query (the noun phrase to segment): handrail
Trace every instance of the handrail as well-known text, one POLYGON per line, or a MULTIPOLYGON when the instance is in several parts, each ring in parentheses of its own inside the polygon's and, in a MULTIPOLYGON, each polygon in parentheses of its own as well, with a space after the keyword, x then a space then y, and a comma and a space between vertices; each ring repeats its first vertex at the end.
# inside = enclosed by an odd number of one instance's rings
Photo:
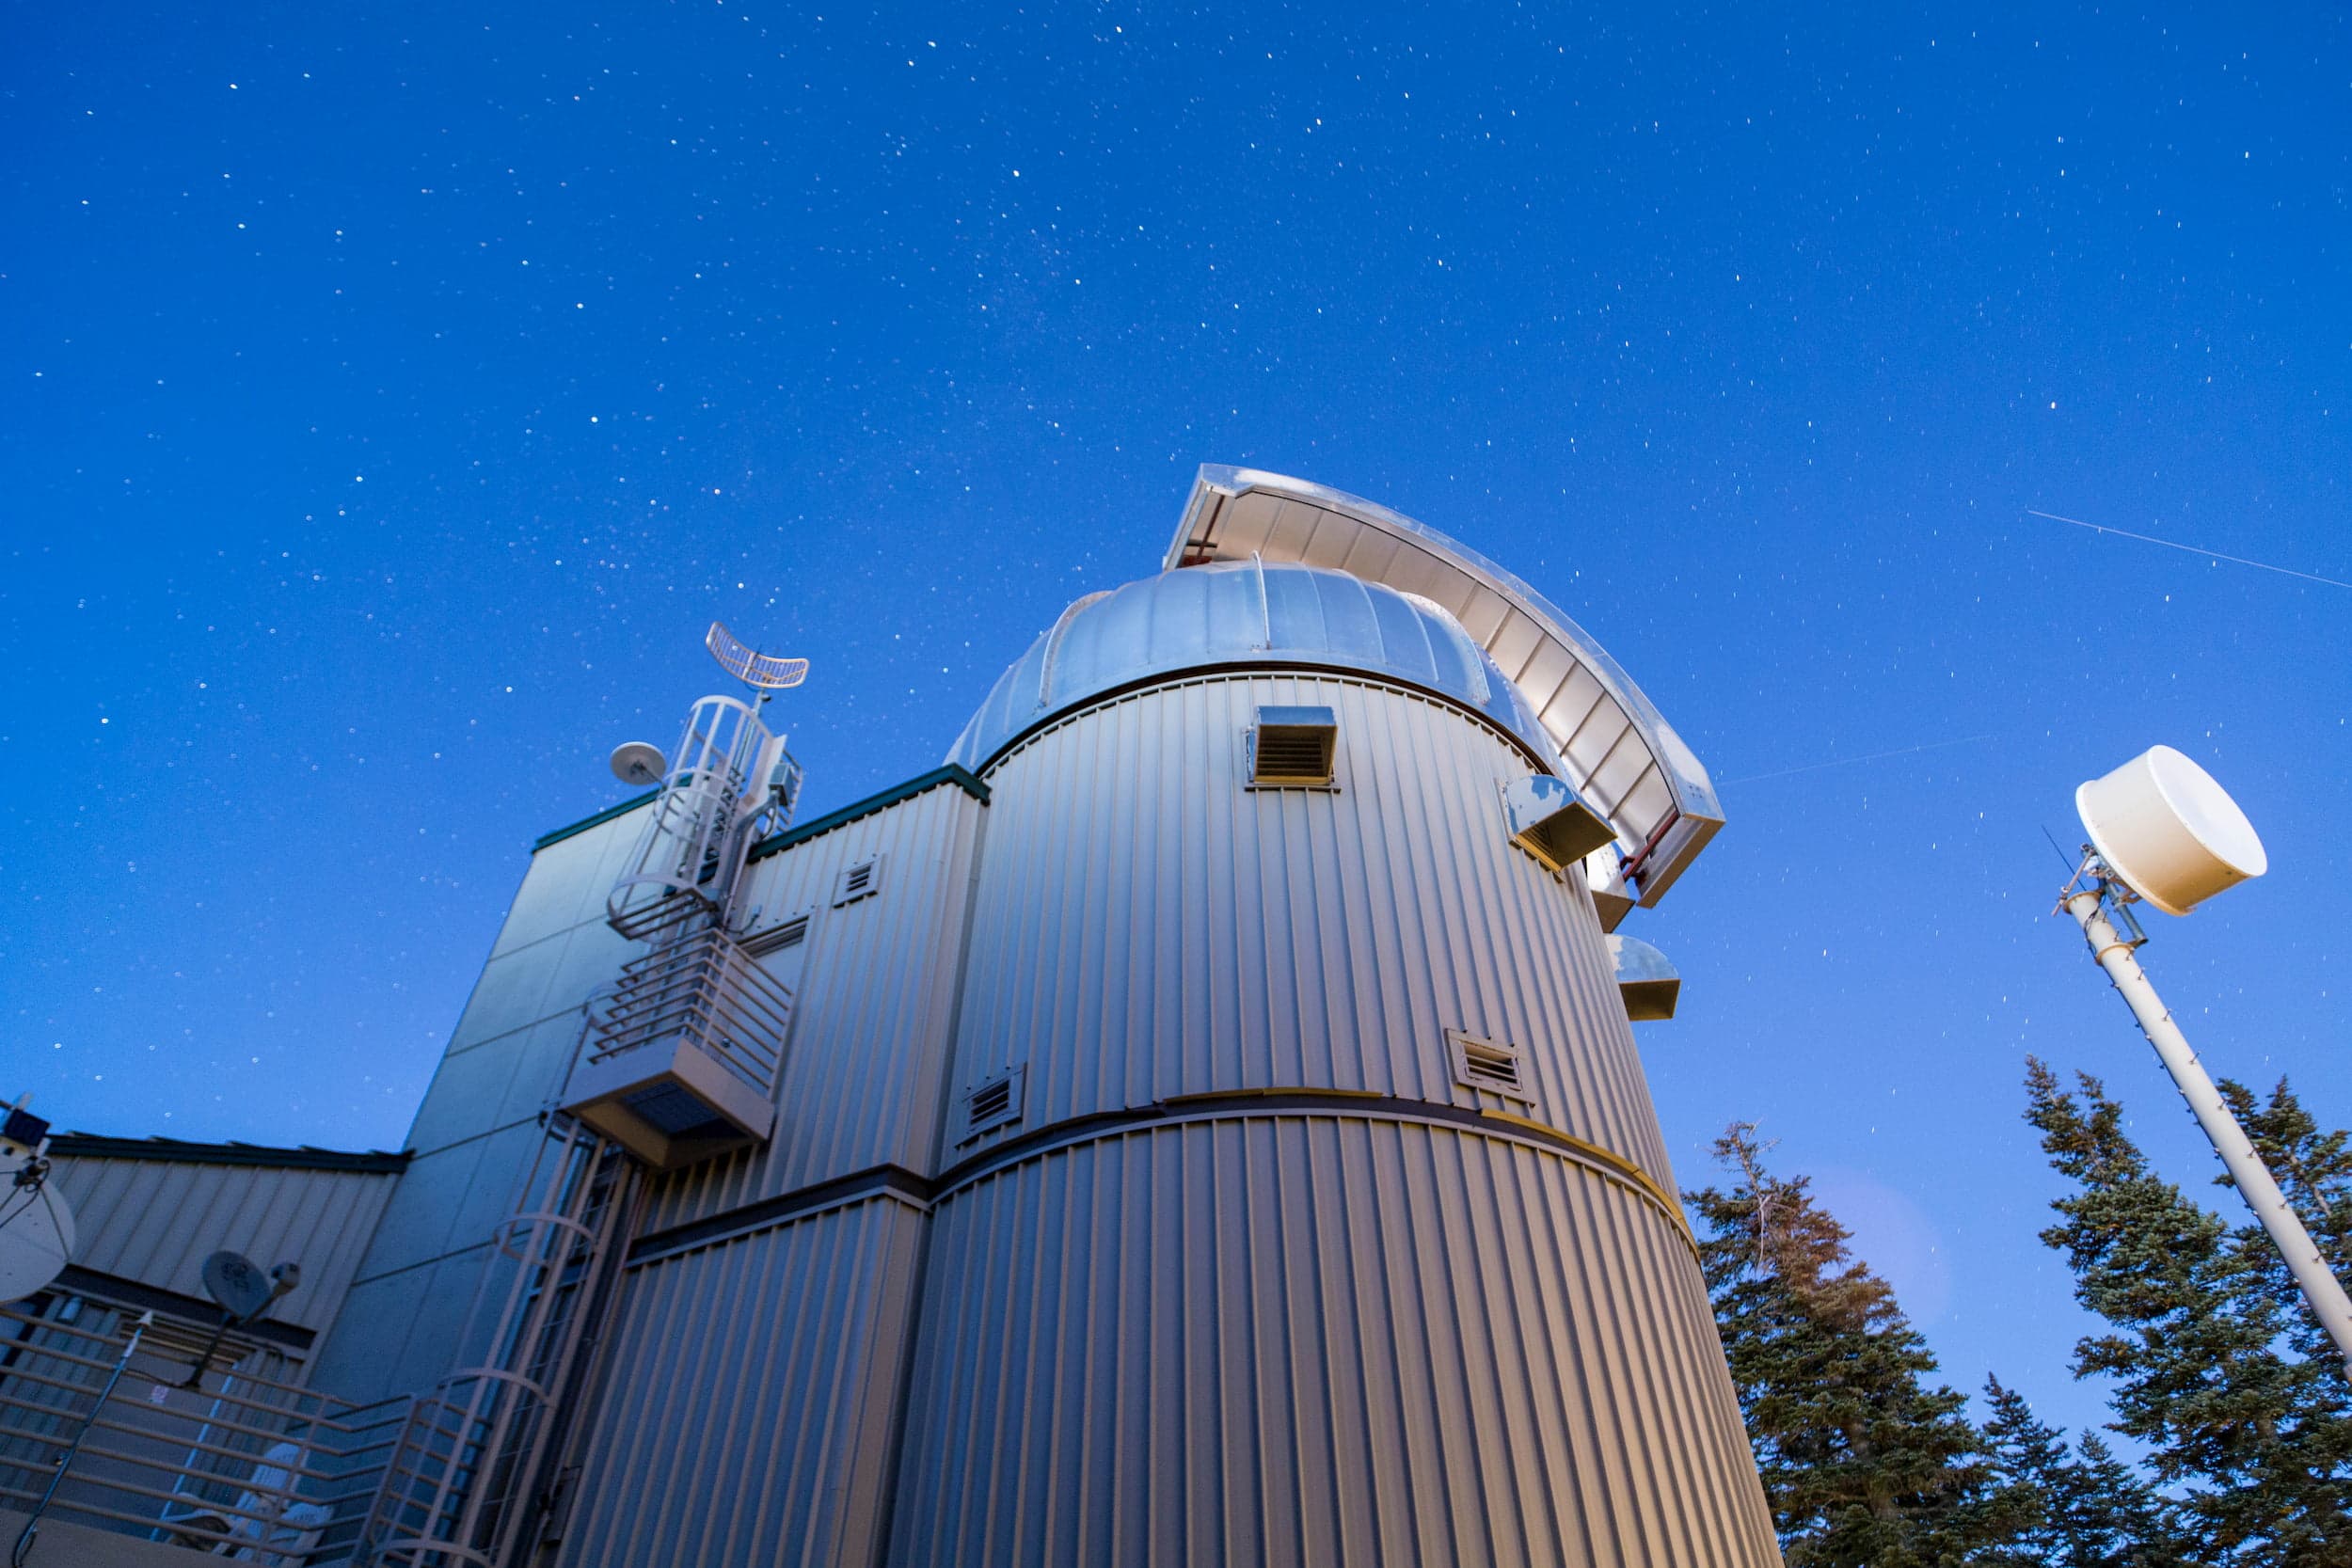
MULTIPOLYGON (((9 1307, 0 1309, 8 1361, 0 1368, 0 1498, 30 1503, 52 1492, 48 1513, 57 1520, 211 1547, 254 1547, 278 1561, 310 1563, 343 1558, 410 1401, 404 1399, 361 1407, 264 1372, 216 1368, 196 1389, 170 1388, 154 1403, 127 1396, 108 1379, 128 1343, 128 1321, 111 1321, 105 1328, 9 1307)), ((151 1333, 130 1380, 135 1389, 155 1365, 181 1362, 176 1346, 156 1350, 151 1333)), ((165 1330, 199 1340, 207 1331, 200 1323, 174 1319, 165 1330)), ((102 1297, 87 1297, 89 1307, 115 1320, 126 1309, 102 1297)), ((276 1347, 253 1346, 243 1358, 273 1356, 276 1347)))

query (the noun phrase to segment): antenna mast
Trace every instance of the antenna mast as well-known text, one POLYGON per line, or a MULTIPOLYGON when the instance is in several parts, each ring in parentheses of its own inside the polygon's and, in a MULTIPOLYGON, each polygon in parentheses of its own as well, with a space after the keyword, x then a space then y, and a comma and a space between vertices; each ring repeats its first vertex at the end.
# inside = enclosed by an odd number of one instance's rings
POLYGON ((2059 895, 2059 909, 2077 923, 2093 956, 2129 1008, 2245 1200, 2278 1249, 2317 1321, 2345 1358, 2346 1378, 2352 1378, 2352 1302, 2137 960, 2137 949, 2148 940, 2129 906, 2140 901, 2180 916, 2218 893, 2267 871, 2267 856, 2249 820, 2218 784, 2186 755, 2159 745, 2076 791, 2076 809, 2091 840, 2074 877, 2059 895))

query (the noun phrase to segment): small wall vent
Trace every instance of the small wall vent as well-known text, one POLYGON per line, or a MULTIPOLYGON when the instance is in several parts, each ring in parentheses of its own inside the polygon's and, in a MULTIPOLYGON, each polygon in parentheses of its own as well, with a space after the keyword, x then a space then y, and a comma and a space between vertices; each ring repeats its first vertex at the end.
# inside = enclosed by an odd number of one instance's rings
POLYGON ((1249 783, 1263 786, 1329 786, 1335 779, 1337 716, 1329 706, 1260 706, 1249 737, 1249 783))
POLYGON ((961 1143, 969 1142, 986 1132, 1022 1119, 1025 1067, 1016 1067, 972 1088, 963 1096, 961 1143))
POLYGON ((1524 1101, 1530 1100, 1523 1080, 1519 1047, 1470 1035, 1458 1030, 1447 1030, 1447 1037, 1453 1055, 1456 1081, 1466 1087, 1495 1093, 1524 1101))
POLYGON ((800 946, 807 940, 811 916, 804 914, 755 932, 745 939, 741 944, 745 954, 755 958, 761 958, 800 946))
POLYGON ((878 856, 852 864, 840 873, 836 882, 834 907, 838 908, 871 895, 880 890, 882 859, 878 856))

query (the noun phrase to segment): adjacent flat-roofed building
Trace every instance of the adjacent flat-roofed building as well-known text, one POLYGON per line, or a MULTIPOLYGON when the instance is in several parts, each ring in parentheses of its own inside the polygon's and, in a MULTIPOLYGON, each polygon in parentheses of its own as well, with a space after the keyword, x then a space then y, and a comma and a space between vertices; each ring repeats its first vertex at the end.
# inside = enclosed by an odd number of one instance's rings
POLYGON ((303 1551, 435 1565, 1224 1563, 1775 1564, 1776 1547, 1629 1021, 1672 1011, 1673 970, 1616 925, 1666 892, 1723 820, 1704 769, 1627 675, 1568 618, 1507 571, 1386 508, 1293 479, 1204 468, 1160 574, 1078 600, 1002 676, 937 769, 831 815, 782 828, 798 779, 755 703, 705 699, 656 791, 543 839, 411 1133, 410 1150, 302 1375, 342 1423, 277 1491, 332 1508, 303 1551))

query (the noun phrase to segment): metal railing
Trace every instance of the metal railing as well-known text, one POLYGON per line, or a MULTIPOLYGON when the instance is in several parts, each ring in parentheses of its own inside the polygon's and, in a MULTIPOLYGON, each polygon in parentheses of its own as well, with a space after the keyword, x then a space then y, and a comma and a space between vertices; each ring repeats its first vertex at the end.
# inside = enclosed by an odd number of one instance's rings
POLYGON ((791 1007, 791 993, 722 930, 711 927, 682 938, 628 962, 612 990, 590 1005, 582 1054, 591 1065, 675 1037, 695 1047, 762 1095, 772 1093, 791 1007))
POLYGON ((200 1323, 157 1318, 129 1361, 125 1376, 106 1392, 138 1314, 119 1305, 55 1291, 0 1309, 0 1503, 26 1512, 56 1482, 44 1520, 75 1524, 287 1568, 347 1558, 407 1400, 358 1408, 289 1380, 298 1370, 275 1347, 230 1338, 194 1386, 182 1386, 211 1332, 200 1323), (87 1425, 86 1435, 61 1478, 56 1466, 87 1425))
POLYGON ((608 895, 608 922, 622 934, 635 940, 653 940, 701 916, 726 910, 753 826, 777 809, 775 786, 781 775, 782 742, 770 734, 755 706, 731 697, 710 696, 695 704, 626 872, 608 895))

